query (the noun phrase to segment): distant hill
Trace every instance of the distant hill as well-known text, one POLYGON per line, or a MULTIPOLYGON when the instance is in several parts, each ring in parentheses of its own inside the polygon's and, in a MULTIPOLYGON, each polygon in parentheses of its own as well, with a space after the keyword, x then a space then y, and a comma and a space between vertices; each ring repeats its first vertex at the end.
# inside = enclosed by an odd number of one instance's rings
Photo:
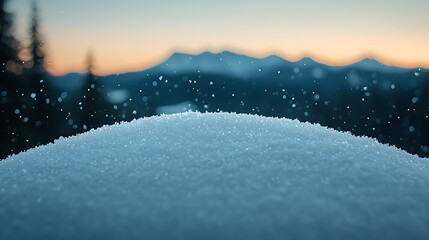
MULTIPOLYGON (((275 79, 288 73, 293 73, 299 75, 299 72, 311 70, 311 78, 320 79, 324 77, 326 72, 351 71, 370 71, 374 73, 387 74, 403 74, 407 73, 412 75, 428 71, 427 69, 419 68, 402 68, 394 66, 390 66, 371 58, 366 58, 353 64, 342 66, 332 66, 317 62, 310 58, 305 57, 298 61, 292 62, 282 58, 276 55, 272 55, 264 58, 257 58, 227 51, 217 53, 205 52, 197 55, 182 53, 173 53, 168 59, 156 66, 145 70, 134 72, 115 74, 103 76, 106 81, 112 80, 117 81, 136 81, 140 80, 149 74, 191 74, 195 73, 206 74, 220 74, 242 80, 256 79, 268 76, 275 79)), ((56 86, 69 88, 73 89, 80 85, 78 80, 84 77, 84 74, 76 73, 72 73, 62 76, 53 76, 56 82, 61 82, 56 86)))

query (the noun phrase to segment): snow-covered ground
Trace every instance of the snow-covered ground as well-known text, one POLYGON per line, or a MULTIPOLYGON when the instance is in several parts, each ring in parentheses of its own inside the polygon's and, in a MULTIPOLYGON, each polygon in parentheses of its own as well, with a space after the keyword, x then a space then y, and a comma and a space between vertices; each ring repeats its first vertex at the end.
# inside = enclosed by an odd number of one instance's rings
POLYGON ((429 160, 416 157, 394 148, 382 145, 371 139, 356 137, 318 126, 291 120, 222 113, 185 113, 142 119, 119 125, 109 126, 74 137, 59 140, 54 144, 33 149, 0 162, 0 239, 240 239, 429 239, 429 160))

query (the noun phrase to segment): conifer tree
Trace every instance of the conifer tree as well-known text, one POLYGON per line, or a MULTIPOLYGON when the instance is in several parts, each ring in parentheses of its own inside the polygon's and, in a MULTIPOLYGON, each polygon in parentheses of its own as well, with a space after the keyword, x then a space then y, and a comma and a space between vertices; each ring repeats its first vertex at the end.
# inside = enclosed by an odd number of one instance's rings
POLYGON ((83 97, 82 105, 83 125, 84 130, 89 130, 97 127, 101 124, 98 123, 100 113, 99 108, 103 99, 101 95, 101 86, 93 72, 93 56, 92 52, 89 52, 87 58, 87 76, 86 76, 82 91, 83 97))
POLYGON ((0 159, 1 159, 10 154, 15 153, 20 149, 20 131, 19 133, 20 125, 19 113, 21 105, 19 95, 18 75, 21 70, 18 54, 20 44, 13 35, 13 18, 12 14, 6 11, 6 6, 7 0, 0 0, 0 137, 1 141, 0 148, 0 159))
POLYGON ((31 116, 30 120, 31 127, 36 127, 36 135, 34 139, 37 144, 43 143, 50 139, 53 131, 49 117, 51 111, 50 102, 51 102, 50 95, 50 88, 48 85, 48 75, 45 68, 45 60, 44 43, 39 28, 39 13, 35 0, 32 4, 32 12, 30 30, 30 36, 31 42, 29 46, 29 51, 31 55, 31 68, 28 70, 26 78, 29 82, 31 89, 29 93, 30 99, 29 99, 31 107, 31 116))

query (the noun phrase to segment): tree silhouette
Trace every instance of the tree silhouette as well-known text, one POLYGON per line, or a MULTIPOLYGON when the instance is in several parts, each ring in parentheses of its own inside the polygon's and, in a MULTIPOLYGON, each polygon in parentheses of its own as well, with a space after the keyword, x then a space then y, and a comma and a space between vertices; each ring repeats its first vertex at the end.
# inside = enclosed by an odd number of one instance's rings
POLYGON ((2 74, 2 77, 9 75, 12 73, 16 73, 19 71, 17 63, 19 60, 18 53, 19 43, 13 35, 13 17, 10 13, 5 10, 5 6, 8 0, 0 0, 0 64, 0 70, 2 74))
POLYGON ((83 99, 81 103, 82 104, 83 128, 85 130, 89 130, 97 127, 103 125, 100 121, 100 114, 102 114, 101 108, 103 104, 102 86, 98 80, 98 78, 93 72, 94 63, 92 51, 87 54, 87 76, 86 76, 82 91, 83 93, 83 99))
POLYGON ((45 73, 46 71, 44 65, 45 58, 45 54, 43 48, 43 41, 41 35, 39 31, 39 22, 38 9, 37 5, 35 1, 33 1, 32 6, 32 14, 31 19, 30 36, 31 38, 30 49, 32 57, 32 70, 37 73, 45 73))
POLYGON ((19 95, 20 91, 18 81, 19 80, 18 75, 22 70, 18 55, 19 43, 13 35, 13 15, 5 10, 7 0, 0 0, 0 137, 1 141, 0 148, 0 158, 4 158, 6 155, 17 152, 15 151, 23 148, 19 145, 21 140, 20 135, 20 123, 23 121, 20 118, 20 112, 21 104, 19 95))
POLYGON ((48 85, 47 79, 48 75, 45 68, 45 61, 44 44, 39 29, 39 13, 36 1, 33 1, 32 6, 30 33, 31 42, 29 46, 29 51, 31 55, 31 68, 27 71, 26 78, 30 83, 30 87, 31 89, 29 93, 30 99, 28 99, 31 107, 30 118, 30 124, 31 128, 35 127, 34 136, 30 136, 36 141, 36 144, 40 144, 46 142, 49 140, 53 130, 49 117, 51 111, 50 104, 51 103, 50 94, 51 89, 48 85))

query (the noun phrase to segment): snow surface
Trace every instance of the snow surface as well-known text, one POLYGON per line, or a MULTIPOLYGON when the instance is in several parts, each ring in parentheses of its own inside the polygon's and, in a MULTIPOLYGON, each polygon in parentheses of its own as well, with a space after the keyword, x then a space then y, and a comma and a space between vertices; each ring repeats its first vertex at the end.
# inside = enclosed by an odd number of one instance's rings
POLYGON ((416 157, 395 148, 382 145, 371 139, 357 137, 315 125, 291 120, 222 113, 183 113, 148 118, 106 127, 25 152, 0 162, 0 239, 10 240, 17 239, 429 239, 429 160, 416 157))

